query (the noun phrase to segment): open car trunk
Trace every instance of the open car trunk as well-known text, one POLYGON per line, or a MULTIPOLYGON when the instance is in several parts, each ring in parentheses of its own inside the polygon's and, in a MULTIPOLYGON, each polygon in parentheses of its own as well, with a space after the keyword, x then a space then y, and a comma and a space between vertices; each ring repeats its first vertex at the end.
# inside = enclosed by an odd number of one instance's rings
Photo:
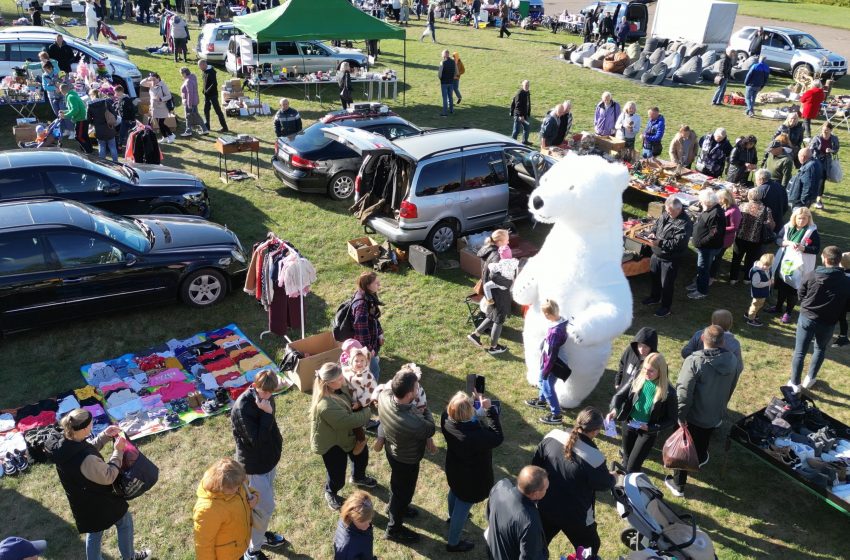
POLYGON ((360 188, 357 194, 357 200, 351 209, 360 222, 365 225, 370 218, 386 218, 398 221, 401 202, 408 197, 412 177, 416 166, 409 160, 394 153, 375 153, 366 155, 358 177, 360 188))
POLYGON ((538 186, 541 176, 555 163, 551 158, 547 158, 538 152, 534 152, 524 148, 514 148, 508 147, 504 151, 509 192, 508 207, 508 220, 513 221, 527 218, 529 214, 528 202, 531 192, 538 186))

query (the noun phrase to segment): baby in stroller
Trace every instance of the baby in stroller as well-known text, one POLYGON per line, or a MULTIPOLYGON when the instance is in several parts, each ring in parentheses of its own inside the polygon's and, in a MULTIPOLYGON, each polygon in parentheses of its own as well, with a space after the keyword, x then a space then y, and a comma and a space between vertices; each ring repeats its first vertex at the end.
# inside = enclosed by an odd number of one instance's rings
POLYGON ((657 558, 674 558, 678 560, 716 560, 713 543, 706 533, 698 529, 692 514, 678 514, 664 501, 662 493, 643 472, 623 475, 612 490, 619 514, 628 521, 630 527, 622 531, 621 539, 624 544, 636 552, 625 558, 631 560, 657 558))
POLYGON ((46 128, 42 125, 36 126, 36 140, 28 142, 19 142, 18 145, 21 148, 41 148, 58 146, 61 135, 61 119, 56 119, 46 128))

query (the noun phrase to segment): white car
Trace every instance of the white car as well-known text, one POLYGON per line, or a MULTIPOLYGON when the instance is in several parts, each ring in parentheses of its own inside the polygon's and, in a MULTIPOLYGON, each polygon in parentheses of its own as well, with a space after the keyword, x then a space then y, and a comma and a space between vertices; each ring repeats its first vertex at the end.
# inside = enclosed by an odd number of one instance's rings
POLYGON ((218 23, 212 23, 204 25, 198 37, 196 49, 196 54, 199 59, 203 59, 209 62, 224 62, 230 40, 230 38, 241 33, 232 22, 222 22, 218 23))
MULTIPOLYGON (((342 62, 348 62, 351 68, 368 68, 368 57, 357 49, 333 47, 320 41, 312 40, 308 41, 265 41, 258 43, 252 40, 254 60, 261 64, 270 64, 277 67, 297 68, 298 74, 307 74, 319 71, 330 72, 338 69, 342 62)), ((225 59, 225 67, 233 76, 242 77, 243 66, 240 43, 245 35, 236 35, 231 38, 225 59)))
POLYGON ((0 30, 0 34, 7 35, 32 34, 43 34, 48 35, 52 38, 60 34, 67 40, 72 40, 83 44, 96 51, 106 55, 112 58, 121 58, 129 60, 129 54, 124 50, 117 46, 105 43, 96 42, 92 43, 81 38, 52 28, 41 26, 16 26, 0 30))
MULTIPOLYGON (((0 33, 0 53, 6 53, 0 60, 0 77, 12 75, 15 67, 20 67, 27 61, 37 61, 39 52, 47 49, 54 41, 55 35, 46 35, 42 33, 26 34, 6 34, 0 33)), ((142 76, 140 70, 129 60, 121 58, 112 58, 93 49, 85 42, 69 38, 65 41, 75 52, 77 58, 91 64, 104 67, 107 73, 111 75, 116 83, 124 86, 128 95, 136 98, 142 76)))

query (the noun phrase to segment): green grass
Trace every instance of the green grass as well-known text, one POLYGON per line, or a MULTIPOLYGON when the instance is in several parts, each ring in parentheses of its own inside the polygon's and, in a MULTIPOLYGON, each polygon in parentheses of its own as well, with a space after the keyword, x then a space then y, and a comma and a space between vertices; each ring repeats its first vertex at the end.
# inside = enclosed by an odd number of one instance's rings
POLYGON ((814 24, 845 29, 850 29, 850 8, 840 6, 783 0, 738 0, 740 14, 790 22, 797 22, 814 24))
MULTIPOLYGON (((568 97, 573 101, 576 131, 592 127, 592 109, 605 89, 621 102, 634 99, 643 115, 652 104, 661 107, 670 129, 685 122, 701 133, 725 125, 731 137, 754 132, 763 146, 777 122, 743 117, 743 108, 712 108, 712 87, 651 88, 556 61, 557 45, 575 38, 519 30, 509 39, 499 40, 494 29, 479 32, 438 25, 439 45, 418 42, 419 23, 409 30, 406 105, 396 104, 399 114, 422 126, 473 126, 509 133, 508 103, 522 78, 531 79, 533 114, 540 118, 548 108, 568 97), (461 83, 464 99, 451 119, 440 119, 436 70, 442 47, 461 52, 467 71, 461 83)), ((495 359, 472 348, 466 340, 466 309, 462 301, 475 281, 454 269, 426 278, 408 269, 397 274, 382 274, 386 340, 383 371, 386 377, 405 361, 421 363, 432 410, 439 412, 453 393, 463 388, 466 373, 486 373, 490 392, 503 401, 506 442, 493 454, 496 477, 512 476, 530 460, 535 446, 549 429, 536 422, 537 413, 520 403, 533 392, 525 381, 521 341, 522 319, 512 316, 504 332, 510 352, 495 359)), ((845 517, 734 445, 727 453, 719 436, 712 445, 710 466, 692 479, 687 499, 670 499, 677 508, 691 512, 714 541, 721 559, 774 558, 819 560, 849 558, 845 517)), ((360 269, 346 254, 345 242, 363 231, 340 203, 283 189, 270 172, 273 130, 270 117, 230 119, 232 129, 263 138, 261 181, 221 184, 216 177, 217 163, 211 137, 164 146, 165 163, 197 173, 211 188, 214 220, 235 230, 247 247, 272 229, 302 249, 318 270, 319 279, 307 301, 309 334, 325 329, 338 303, 349 294, 360 269)), ((78 367, 235 321, 256 343, 267 322, 261 307, 243 293, 234 293, 215 309, 195 311, 177 304, 75 322, 14 336, 2 342, 0 408, 17 407, 83 384, 78 367)), ((219 417, 144 441, 142 448, 161 468, 161 482, 149 494, 132 503, 138 544, 155 547, 160 560, 192 559, 191 514, 196 484, 207 464, 234 451, 228 419, 219 417)), ((278 418, 286 441, 277 479, 278 509, 273 526, 294 542, 294 558, 330 559, 335 516, 326 508, 322 495, 324 472, 321 459, 309 452, 308 396, 294 391, 278 398, 278 418)), ((37 465, 25 476, 0 481, 1 534, 50 539, 49 559, 83 559, 83 539, 75 532, 67 503, 51 465, 37 465)), ((795 328, 774 322, 759 330, 736 325, 747 366, 730 406, 732 420, 763 406, 787 379, 795 328)), ((413 549, 383 542, 377 530, 376 555, 386 559, 445 558, 445 511, 444 440, 437 435, 438 455, 425 457, 415 501, 424 514, 412 524, 425 538, 413 549)), ((708 319, 714 307, 729 307, 739 319, 748 303, 748 290, 719 282, 708 300, 689 302, 678 290, 672 317, 660 321, 638 305, 630 334, 646 324, 660 330, 660 346, 675 372, 681 364, 679 349, 708 319)), ((847 350, 830 350, 817 392, 822 409, 849 424, 850 385, 847 350)), ((175 91, 179 68, 166 57, 148 55, 142 48, 159 42, 154 27, 121 25, 134 61, 145 71, 158 71, 175 91)), ((815 215, 825 241, 849 247, 848 183, 828 186, 827 209, 815 215)), ((618 536, 625 523, 615 514, 610 495, 602 493, 598 507, 604 559, 624 553, 618 536)), ((280 89, 274 94, 289 95, 308 123, 325 113, 337 94, 333 86, 324 89, 325 105, 303 99, 302 89, 280 89)), ((382 530, 389 473, 385 459, 373 453, 368 470, 379 480, 377 528, 382 530)), ((481 536, 486 523, 483 504, 475 505, 466 533, 478 544, 468 558, 486 558, 481 536)), ((386 40, 380 62, 401 72, 402 44, 386 40)), ((610 371, 586 402, 605 409, 612 394, 610 371)), ((627 193, 625 213, 644 214, 649 199, 627 193)), ((646 462, 649 475, 659 486, 664 476, 658 451, 646 462)), ((636 300, 648 293, 647 277, 630 280, 636 300)), ((616 459, 618 441, 602 438, 600 446, 610 460, 616 459)), ((541 242, 547 228, 521 226, 522 235, 541 242)), ((279 360, 282 341, 267 338, 260 345, 279 360)), ((559 536, 550 547, 552 558, 568 550, 568 541, 559 536)), ((618 339, 609 367, 614 367, 631 334, 618 339)), ((105 553, 115 558, 114 533, 105 540, 105 553)), ((8 132, 13 121, 7 109, 0 123, 8 132)), ((769 86, 779 89, 790 80, 776 77, 769 86)), ((12 148, 11 134, 0 139, 0 147, 12 148)), ((679 286, 694 270, 688 263, 679 286)), ((12 3, 2 1, 7 16, 12 3)))

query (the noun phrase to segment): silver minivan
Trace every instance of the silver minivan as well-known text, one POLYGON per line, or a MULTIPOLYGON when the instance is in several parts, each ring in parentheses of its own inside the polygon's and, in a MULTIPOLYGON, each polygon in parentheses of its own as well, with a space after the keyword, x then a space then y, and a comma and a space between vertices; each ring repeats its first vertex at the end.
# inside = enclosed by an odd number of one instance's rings
POLYGON ((347 127, 330 127, 323 131, 325 135, 345 145, 365 157, 355 182, 356 195, 355 212, 368 231, 373 230, 397 244, 423 243, 435 252, 444 252, 454 247, 457 237, 471 231, 481 230, 528 217, 528 197, 543 174, 556 162, 504 135, 480 129, 435 129, 392 141, 364 130, 347 127))
MULTIPOLYGON (((297 74, 307 74, 320 71, 325 72, 332 72, 338 70, 342 62, 348 62, 351 68, 368 68, 368 57, 356 49, 330 46, 320 41, 264 41, 260 42, 252 41, 254 51, 253 58, 261 64, 270 64, 277 67, 297 68, 297 74)), ((225 69, 236 77, 242 77, 242 62, 240 41, 243 35, 233 35, 230 40, 225 58, 225 69)))

